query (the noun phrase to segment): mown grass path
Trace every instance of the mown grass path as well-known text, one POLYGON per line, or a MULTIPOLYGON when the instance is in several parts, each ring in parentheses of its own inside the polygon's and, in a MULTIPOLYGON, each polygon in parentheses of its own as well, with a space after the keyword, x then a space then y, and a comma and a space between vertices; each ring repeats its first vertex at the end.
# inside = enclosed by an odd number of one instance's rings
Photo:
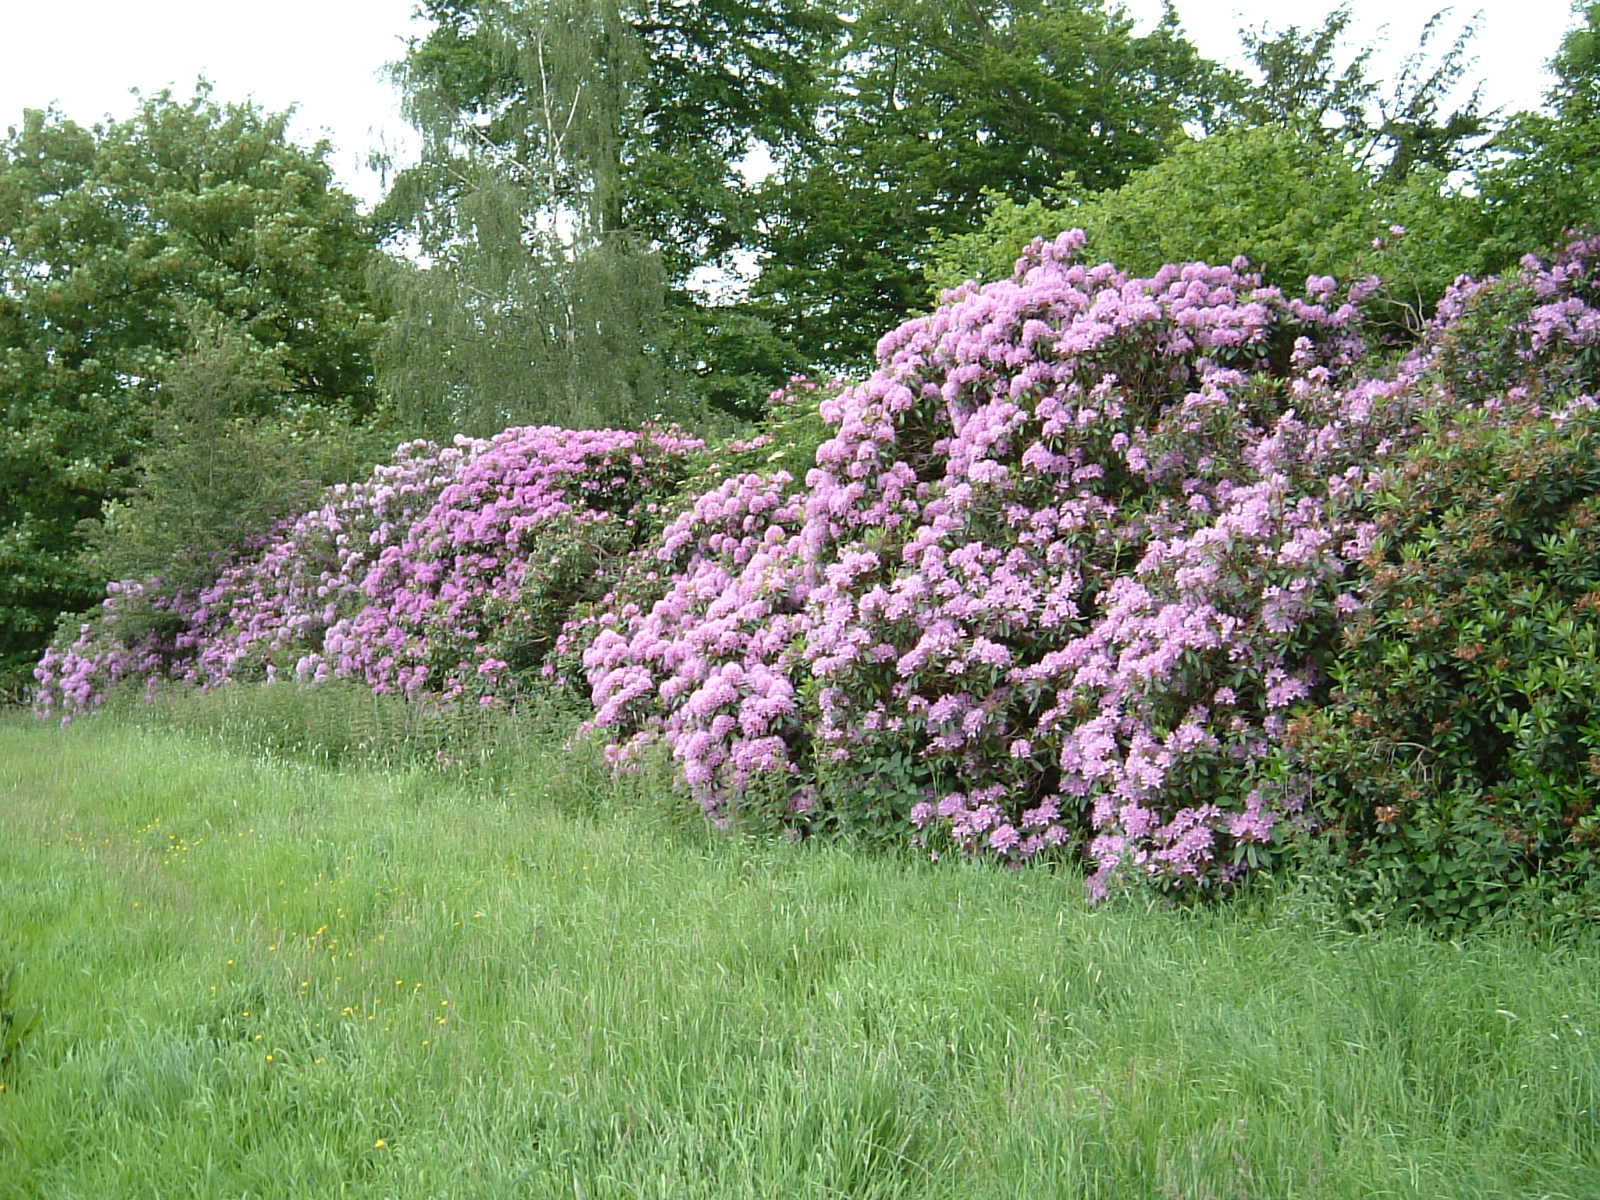
POLYGON ((0 1197, 891 1197, 1593 1197, 1600 1194, 1600 939, 1583 934, 1559 951, 1504 934, 1445 944, 1418 935, 1344 936, 1285 901, 1201 915, 1084 909, 1080 882, 1067 874, 897 862, 833 847, 696 839, 616 808, 626 795, 552 745, 507 788, 467 788, 426 772, 344 773, 266 760, 100 720, 61 730, 0 720, 0 970, 16 967, 10 1004, 37 1007, 42 1019, 0 1075, 0 1197))

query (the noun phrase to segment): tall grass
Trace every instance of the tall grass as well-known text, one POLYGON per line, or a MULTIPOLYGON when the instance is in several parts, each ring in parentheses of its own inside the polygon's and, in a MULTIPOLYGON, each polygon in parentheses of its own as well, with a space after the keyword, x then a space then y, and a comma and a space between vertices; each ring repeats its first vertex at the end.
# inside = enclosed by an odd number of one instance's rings
POLYGON ((153 732, 188 735, 251 755, 333 768, 394 769, 427 768, 497 786, 529 760, 537 760, 567 738, 583 714, 564 693, 554 690, 529 697, 514 709, 503 703, 483 707, 427 700, 412 702, 396 695, 374 693, 367 685, 345 679, 312 686, 284 682, 273 686, 237 684, 204 691, 181 685, 164 685, 149 692, 125 690, 113 695, 110 711, 116 722, 153 732))
POLYGON ((833 846, 708 837, 665 816, 677 806, 653 781, 613 782, 552 726, 492 750, 490 771, 461 773, 438 761, 445 742, 378 736, 387 769, 361 769, 341 715, 288 724, 253 741, 245 694, 186 710, 187 732, 158 732, 118 714, 60 730, 0 721, 0 973, 13 972, 2 1007, 39 1013, 0 1078, 0 1197, 244 1196, 919 1197, 1592 1197, 1600 1194, 1599 940, 1587 930, 1546 946, 1510 931, 1447 944, 1419 933, 1350 936, 1291 893, 1212 911, 1087 910, 1071 873, 912 862, 833 846))

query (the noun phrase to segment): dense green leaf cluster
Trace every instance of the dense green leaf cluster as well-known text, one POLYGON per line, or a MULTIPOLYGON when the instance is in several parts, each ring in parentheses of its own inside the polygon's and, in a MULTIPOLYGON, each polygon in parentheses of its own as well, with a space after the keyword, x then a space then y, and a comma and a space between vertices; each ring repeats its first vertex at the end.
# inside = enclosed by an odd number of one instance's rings
POLYGON ((1299 288, 1310 274, 1346 274, 1379 230, 1368 178, 1340 149, 1319 145, 1290 130, 1261 125, 1182 142, 1162 161, 1141 171, 1120 188, 1093 194, 1075 183, 1022 202, 991 192, 983 226, 940 241, 926 276, 937 288, 954 288, 967 279, 1000 278, 1030 241, 1051 229, 1081 227, 1087 235, 1086 255, 1138 272, 1152 272, 1165 262, 1195 260, 1225 264, 1241 253, 1271 282, 1299 288))
POLYGON ((835 86, 822 105, 815 136, 785 160, 764 193, 768 212, 762 238, 763 268, 752 292, 814 364, 851 368, 868 355, 880 334, 926 304, 921 271, 933 236, 963 231, 978 219, 986 192, 995 188, 1036 195, 1072 171, 1089 190, 1116 187, 1138 168, 1158 162, 1189 120, 1209 124, 1219 103, 1220 76, 1183 36, 1172 12, 1150 33, 1138 34, 1129 16, 1096 0, 984 0, 974 3, 875 0, 858 8, 834 66, 835 86))
POLYGON ((1530 246, 1552 243, 1571 227, 1600 224, 1600 140, 1600 2, 1575 4, 1576 22, 1550 64, 1557 80, 1544 111, 1514 114, 1494 141, 1495 159, 1477 178, 1487 219, 1485 254, 1492 260, 1507 260, 1530 246))
POLYGON ((1516 113, 1495 133, 1474 95, 1450 112, 1445 98, 1465 74, 1468 29, 1435 58, 1429 48, 1441 25, 1436 16, 1386 92, 1367 74, 1370 47, 1340 66, 1340 42, 1350 22, 1348 7, 1335 10, 1318 30, 1243 35, 1258 79, 1227 78, 1222 90, 1235 123, 1224 131, 1180 141, 1168 154, 1111 189, 1070 173, 1031 190, 996 176, 975 225, 936 236, 924 275, 936 290, 1001 274, 1029 241, 1077 226, 1087 232, 1089 254, 1137 271, 1188 258, 1222 263, 1242 253, 1274 284, 1297 290, 1309 275, 1381 276, 1393 326, 1417 334, 1432 303, 1457 275, 1501 272, 1531 248, 1551 245, 1567 231, 1600 221, 1600 187, 1592 160, 1600 129, 1596 91, 1600 5, 1589 4, 1552 64, 1558 77, 1544 113, 1516 113))
POLYGON ((1600 722, 1593 702, 1600 693, 1600 419, 1594 406, 1600 371, 1592 347, 1582 347, 1530 372, 1524 327, 1538 298, 1506 283, 1483 290, 1460 322, 1456 347, 1445 346, 1433 384, 1460 401, 1431 408, 1426 435, 1394 464, 1372 503, 1381 533, 1356 583, 1364 608, 1348 625, 1330 668, 1332 701, 1292 726, 1288 757, 1312 776, 1326 835, 1338 858, 1331 876, 1355 910, 1376 917, 1422 917, 1441 925, 1476 923, 1502 906, 1508 895, 1536 880, 1586 914, 1600 912, 1595 882, 1600 864, 1600 722))
POLYGON ((286 138, 285 115, 214 102, 204 85, 186 102, 165 93, 143 99, 133 118, 85 128, 51 111, 31 111, 0 140, 0 407, 5 416, 0 458, 0 680, 36 657, 59 613, 91 604, 103 582, 82 560, 80 526, 137 479, 136 465, 168 408, 170 374, 189 349, 196 324, 233 330, 256 375, 270 368, 275 383, 238 397, 239 418, 260 418, 288 406, 307 405, 363 414, 376 405, 369 354, 379 321, 364 281, 375 242, 352 197, 332 185, 325 144, 307 149, 286 138))

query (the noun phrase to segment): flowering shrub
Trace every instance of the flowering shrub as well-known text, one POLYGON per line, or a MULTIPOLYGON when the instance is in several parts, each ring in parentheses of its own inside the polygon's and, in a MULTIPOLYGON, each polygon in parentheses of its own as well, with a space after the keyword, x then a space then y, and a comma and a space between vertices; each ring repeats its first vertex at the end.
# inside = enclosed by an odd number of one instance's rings
MULTIPOLYGON (((718 498, 746 532, 739 564, 706 552, 646 595, 611 609, 585 657, 599 726, 623 761, 654 740, 665 742, 702 805, 714 814, 762 781, 812 825, 913 827, 924 841, 1024 860, 1054 846, 1087 846, 1097 894, 1123 875, 1185 887, 1221 884, 1272 858, 1286 831, 1309 824, 1307 776, 1272 766, 1290 714, 1316 698, 1340 627, 1370 603, 1349 585, 1377 535, 1369 502, 1380 464, 1414 440, 1430 407, 1460 403, 1439 381, 1458 309, 1388 378, 1360 378, 1359 304, 1374 288, 1363 280, 1341 302, 1332 280, 1312 279, 1302 300, 1261 288, 1239 267, 1172 266, 1147 281, 1073 263, 1071 235, 1032 250, 1011 282, 956 291, 935 315, 905 325, 881 343, 879 372, 822 407, 837 433, 819 449, 799 518, 774 481, 735 480, 718 498)), ((1550 269, 1529 263, 1522 286, 1545 301, 1508 319, 1536 374, 1552 303, 1563 315, 1569 350, 1589 335, 1568 301, 1592 277, 1573 250, 1550 269)))
POLYGON ((152 681, 170 677, 202 685, 234 678, 274 678, 319 639, 323 630, 359 605, 360 583, 376 557, 376 547, 428 507, 466 454, 461 446, 442 450, 425 441, 400 445, 390 463, 377 467, 367 482, 328 488, 319 507, 281 525, 257 556, 236 562, 199 594, 169 593, 158 579, 112 583, 96 619, 64 628, 36 668, 36 714, 66 716, 98 706, 116 683, 129 677, 152 681))
MULTIPOLYGON (((1395 480, 1430 461, 1417 447, 1469 407, 1497 429, 1537 387, 1569 393, 1594 373, 1596 244, 1576 240, 1553 265, 1529 261, 1514 280, 1454 287, 1422 344, 1394 368, 1373 372, 1361 312, 1378 285, 1311 277, 1301 297, 1263 286, 1244 264, 1166 266, 1148 279, 1075 261, 1081 234, 1032 245, 1010 280, 948 292, 940 309, 885 336, 871 377, 841 390, 796 387, 777 399, 767 432, 709 450, 676 434, 512 429, 487 442, 405 449, 386 477, 340 492, 194 601, 168 601, 178 630, 153 643, 117 638, 117 602, 39 665, 41 709, 84 708, 111 681, 163 673, 206 686, 230 678, 353 677, 382 692, 494 702, 530 669, 585 689, 614 764, 664 746, 692 795, 715 820, 766 802, 772 818, 806 829, 863 831, 1021 862, 1052 852, 1086 854, 1092 894, 1129 880, 1187 892, 1220 888, 1275 859, 1291 836, 1340 817, 1312 787, 1331 777, 1304 739, 1285 739, 1326 696, 1331 664, 1347 697, 1356 671, 1340 630, 1386 629, 1406 596, 1372 574, 1399 537, 1395 480)), ((1526 432, 1545 454, 1555 416, 1526 432)), ((1589 419, 1577 404, 1559 418, 1573 430, 1589 419)))
POLYGON ((174 635, 186 627, 187 612, 158 588, 131 581, 111 582, 99 607, 78 620, 63 619, 54 643, 47 649, 33 673, 37 682, 33 710, 40 719, 59 715, 64 723, 70 716, 96 708, 111 690, 127 681, 154 681, 163 677, 174 656, 174 635))
POLYGON ((658 522, 657 535, 623 562, 613 587, 597 600, 574 608, 542 673, 590 698, 581 657, 599 633, 650 610, 678 581, 715 562, 730 571, 743 567, 753 551, 749 535, 776 521, 785 528, 800 515, 794 500, 779 502, 793 491, 795 475, 803 475, 815 461, 817 448, 829 436, 820 411, 821 403, 841 390, 842 382, 821 384, 800 376, 768 395, 760 430, 754 436, 730 438, 697 454, 680 493, 649 514, 658 522), (741 488, 751 491, 741 502, 741 488))
POLYGON ((786 500, 780 480, 731 480, 716 500, 744 533, 731 560, 708 548, 650 601, 616 608, 585 655, 599 726, 624 760, 653 739, 665 742, 708 812, 764 781, 813 823, 916 828, 925 839, 1022 859, 1090 837, 1097 891, 1120 869, 1182 883, 1229 878, 1273 844, 1277 823, 1298 808, 1299 796, 1252 785, 1255 767, 1312 681, 1307 658, 1326 638, 1346 561, 1365 553, 1370 531, 1333 511, 1378 442, 1406 424, 1398 385, 1373 382, 1342 392, 1332 383, 1362 352, 1357 309, 1320 278, 1305 299, 1286 298, 1236 267, 1173 266, 1146 280, 1072 262, 1076 237, 1034 247, 1010 282, 952 292, 938 313, 907 324, 880 343, 878 373, 822 405, 837 433, 820 447, 803 494, 786 500))
POLYGON ((671 490, 697 440, 668 432, 569 431, 546 427, 510 429, 490 441, 461 439, 451 447, 409 442, 365 482, 329 488, 320 507, 283 524, 260 552, 236 563, 197 595, 164 596, 158 582, 113 584, 98 618, 64 633, 37 666, 36 712, 67 715, 93 707, 120 680, 169 678, 206 687, 238 679, 353 677, 379 691, 439 697, 491 696, 508 685, 511 669, 535 665, 575 599, 592 596, 605 576, 593 560, 628 550, 649 495, 671 490), (131 640, 122 635, 133 602, 156 606, 169 620, 131 640))
POLYGON ((701 443, 676 434, 564 430, 552 427, 517 427, 475 447, 432 505, 382 549, 361 582, 362 608, 326 631, 321 652, 308 654, 295 664, 301 678, 355 675, 378 691, 437 695, 450 700, 468 693, 490 697, 506 672, 535 665, 552 643, 567 610, 607 576, 599 561, 627 552, 640 530, 637 511, 653 492, 669 490, 686 454, 701 443))

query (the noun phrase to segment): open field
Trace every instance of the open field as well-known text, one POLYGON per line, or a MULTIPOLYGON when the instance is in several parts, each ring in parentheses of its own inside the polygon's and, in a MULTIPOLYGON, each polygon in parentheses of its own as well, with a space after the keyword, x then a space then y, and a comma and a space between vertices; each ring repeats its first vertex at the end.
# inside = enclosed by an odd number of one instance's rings
POLYGON ((0 972, 14 968, 1 1008, 40 1016, 0 1072, 0 1198, 405 1196, 752 1197, 1564 1197, 1600 1196, 1600 938, 1586 931, 1554 946, 1508 930, 1450 944, 1407 933, 1344 935, 1293 894, 1196 914, 1086 908, 1076 875, 945 863, 937 867, 828 846, 705 837, 673 824, 552 741, 495 788, 420 770, 360 771, 270 759, 100 718, 60 730, 0 719, 0 972))

